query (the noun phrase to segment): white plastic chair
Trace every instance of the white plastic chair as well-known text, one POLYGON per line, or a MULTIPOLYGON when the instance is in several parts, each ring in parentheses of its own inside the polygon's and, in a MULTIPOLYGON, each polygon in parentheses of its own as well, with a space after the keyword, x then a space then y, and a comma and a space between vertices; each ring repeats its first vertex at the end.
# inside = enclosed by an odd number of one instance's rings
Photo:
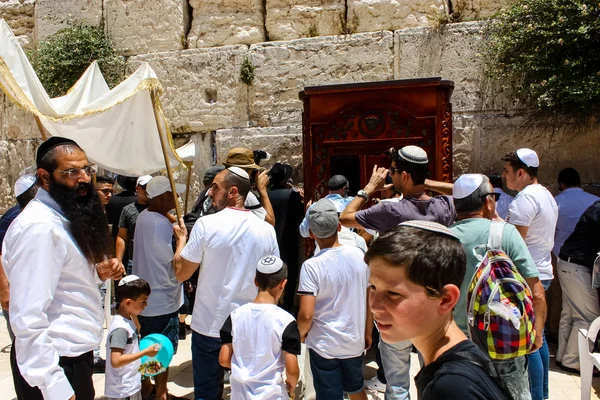
POLYGON ((597 335, 600 330, 600 316, 592 322, 588 330, 580 329, 578 336, 579 357, 580 363, 581 393, 581 400, 591 400, 591 395, 592 381, 594 366, 600 370, 600 353, 594 353, 593 350, 597 335))

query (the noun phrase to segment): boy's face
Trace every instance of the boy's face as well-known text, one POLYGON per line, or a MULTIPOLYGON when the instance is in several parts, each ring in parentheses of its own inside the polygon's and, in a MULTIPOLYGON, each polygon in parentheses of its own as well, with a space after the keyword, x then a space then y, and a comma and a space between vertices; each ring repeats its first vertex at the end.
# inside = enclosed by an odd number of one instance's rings
POLYGON ((439 313, 440 299, 430 297, 423 286, 418 285, 408 280, 405 274, 405 268, 393 266, 379 256, 369 262, 370 271, 369 304, 380 332, 381 338, 388 343, 392 343, 428 335, 441 325, 443 319, 439 313))
POLYGON ((137 300, 129 299, 126 300, 128 304, 129 311, 131 315, 138 315, 144 310, 147 305, 148 295, 141 295, 141 296, 136 299, 137 300))

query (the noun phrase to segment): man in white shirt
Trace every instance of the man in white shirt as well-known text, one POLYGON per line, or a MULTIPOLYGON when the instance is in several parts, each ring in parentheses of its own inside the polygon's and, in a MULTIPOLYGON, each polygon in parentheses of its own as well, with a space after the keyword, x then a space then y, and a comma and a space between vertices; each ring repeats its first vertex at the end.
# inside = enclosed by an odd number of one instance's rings
POLYGON ((496 193, 500 193, 500 197, 496 203, 496 211, 499 217, 505 220, 507 215, 509 206, 512 201, 514 197, 504 191, 502 179, 500 175, 492 174, 494 175, 488 175, 489 180, 493 187, 493 191, 496 193))
POLYGON ((557 257, 564 242, 573 232, 577 223, 587 208, 600 199, 600 198, 584 191, 581 187, 581 182, 579 174, 574 168, 566 168, 561 170, 558 176, 559 189, 561 193, 555 197, 558 209, 558 217, 554 242, 552 253, 557 257))
POLYGON ((177 242, 174 260, 176 277, 181 282, 186 280, 200 267, 197 290, 192 321, 192 361, 194 376, 194 395, 196 399, 213 400, 222 399, 223 383, 223 371, 219 363, 219 354, 221 347, 220 330, 228 316, 238 307, 253 300, 257 294, 257 288, 254 282, 256 264, 263 256, 279 254, 274 227, 258 218, 243 206, 250 189, 250 180, 247 172, 237 167, 231 167, 217 174, 209 191, 209 195, 217 212, 198 219, 193 228, 187 244, 187 231, 182 219, 174 230, 177 242))
POLYGON ((16 362, 23 379, 16 381, 15 390, 18 397, 29 400, 46 399, 58 400, 75 399, 94 400, 94 391, 92 376, 93 350, 101 342, 103 314, 96 280, 117 279, 121 277, 124 269, 117 259, 106 259, 111 252, 111 241, 107 232, 107 221, 95 189, 91 184, 91 177, 96 171, 96 167, 90 164, 83 150, 72 140, 53 136, 39 146, 36 157, 38 181, 41 187, 36 196, 13 222, 6 235, 2 251, 2 263, 10 283, 10 320, 15 334, 16 362))
MULTIPOLYGON (((509 189, 519 192, 510 204, 506 222, 513 224, 524 240, 539 272, 539 278, 546 290, 548 288, 553 278, 551 259, 551 253, 554 243, 554 236, 558 215, 558 209, 554 198, 546 188, 539 184, 537 178, 539 163, 539 159, 535 151, 523 147, 515 152, 509 153, 502 158, 504 165, 502 175, 509 189)), ((530 383, 530 389, 533 400, 548 398, 548 383, 549 353, 547 343, 543 337, 543 344, 540 349, 528 355, 530 383)))
MULTIPOLYGON (((183 303, 183 296, 182 285, 177 280, 172 263, 174 254, 172 246, 173 227, 167 215, 175 206, 175 201, 168 178, 163 176, 155 176, 146 184, 146 194, 149 200, 149 205, 147 209, 141 212, 136 222, 134 238, 133 267, 133 273, 146 281, 150 285, 151 293, 148 299, 146 308, 138 316, 141 337, 156 333, 163 334, 172 342, 175 352, 177 351, 179 326, 178 310, 183 303)), ((154 377, 155 383, 157 400, 167 400, 168 369, 154 377)), ((184 185, 176 184, 176 191, 180 193, 186 190, 184 185)), ((152 389, 145 385, 143 389, 144 393, 152 389)))

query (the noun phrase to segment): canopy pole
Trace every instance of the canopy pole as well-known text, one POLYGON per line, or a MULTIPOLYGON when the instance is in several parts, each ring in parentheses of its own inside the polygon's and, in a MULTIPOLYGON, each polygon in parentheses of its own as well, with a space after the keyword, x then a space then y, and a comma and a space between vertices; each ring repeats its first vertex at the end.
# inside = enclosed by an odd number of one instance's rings
POLYGON ((172 170, 169 160, 167 152, 166 133, 163 128, 162 122, 160 118, 160 112, 158 106, 158 101, 156 91, 152 90, 150 93, 153 106, 154 114, 162 149, 169 181, 170 181, 171 191, 175 201, 175 207, 178 221, 182 218, 180 205, 178 199, 175 182, 174 182, 172 170))
POLYGON ((38 116, 34 114, 34 117, 39 130, 43 141, 45 141, 47 140, 47 136, 46 131, 40 120, 39 116, 38 116))
POLYGON ((190 187, 192 175, 192 163, 190 163, 186 165, 188 169, 186 183, 186 193, 184 205, 184 211, 187 215, 188 211, 188 198, 190 194, 190 187))

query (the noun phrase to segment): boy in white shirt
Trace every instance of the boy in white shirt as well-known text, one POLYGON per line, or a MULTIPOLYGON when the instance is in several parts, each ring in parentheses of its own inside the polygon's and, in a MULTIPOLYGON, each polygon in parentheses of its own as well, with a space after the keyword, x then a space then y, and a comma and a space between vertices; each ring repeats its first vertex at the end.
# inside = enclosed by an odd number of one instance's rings
POLYGON ((157 346, 152 346, 142 351, 139 350, 139 335, 132 317, 137 316, 145 308, 150 291, 150 286, 146 281, 134 275, 129 275, 121 280, 116 288, 117 313, 113 318, 108 332, 107 345, 105 381, 105 394, 109 400, 141 400, 141 375, 138 371, 140 366, 140 359, 144 356, 154 357, 158 352, 157 346))
POLYGON ((364 254, 358 247, 340 245, 337 234, 341 227, 336 207, 329 199, 321 199, 312 206, 308 213, 309 233, 321 250, 316 256, 306 261, 302 267, 298 292, 300 296, 300 310, 298 316, 298 322, 301 338, 305 339, 310 356, 310 365, 313 376, 317 400, 342 400, 345 394, 349 395, 351 400, 367 400, 363 379, 363 365, 364 351, 370 347, 372 339, 372 315, 367 316, 367 306, 368 268, 363 260, 364 254))
POLYGON ((288 399, 293 394, 298 381, 299 371, 297 357, 301 350, 300 336, 297 324, 293 316, 276 305, 284 290, 287 280, 287 267, 280 258, 273 256, 265 256, 258 262, 255 283, 259 291, 253 302, 245 304, 234 310, 225 322, 220 332, 222 346, 219 356, 219 363, 226 368, 231 368, 231 399, 264 400, 288 399), (283 377, 284 367, 286 372, 285 382, 283 377))

